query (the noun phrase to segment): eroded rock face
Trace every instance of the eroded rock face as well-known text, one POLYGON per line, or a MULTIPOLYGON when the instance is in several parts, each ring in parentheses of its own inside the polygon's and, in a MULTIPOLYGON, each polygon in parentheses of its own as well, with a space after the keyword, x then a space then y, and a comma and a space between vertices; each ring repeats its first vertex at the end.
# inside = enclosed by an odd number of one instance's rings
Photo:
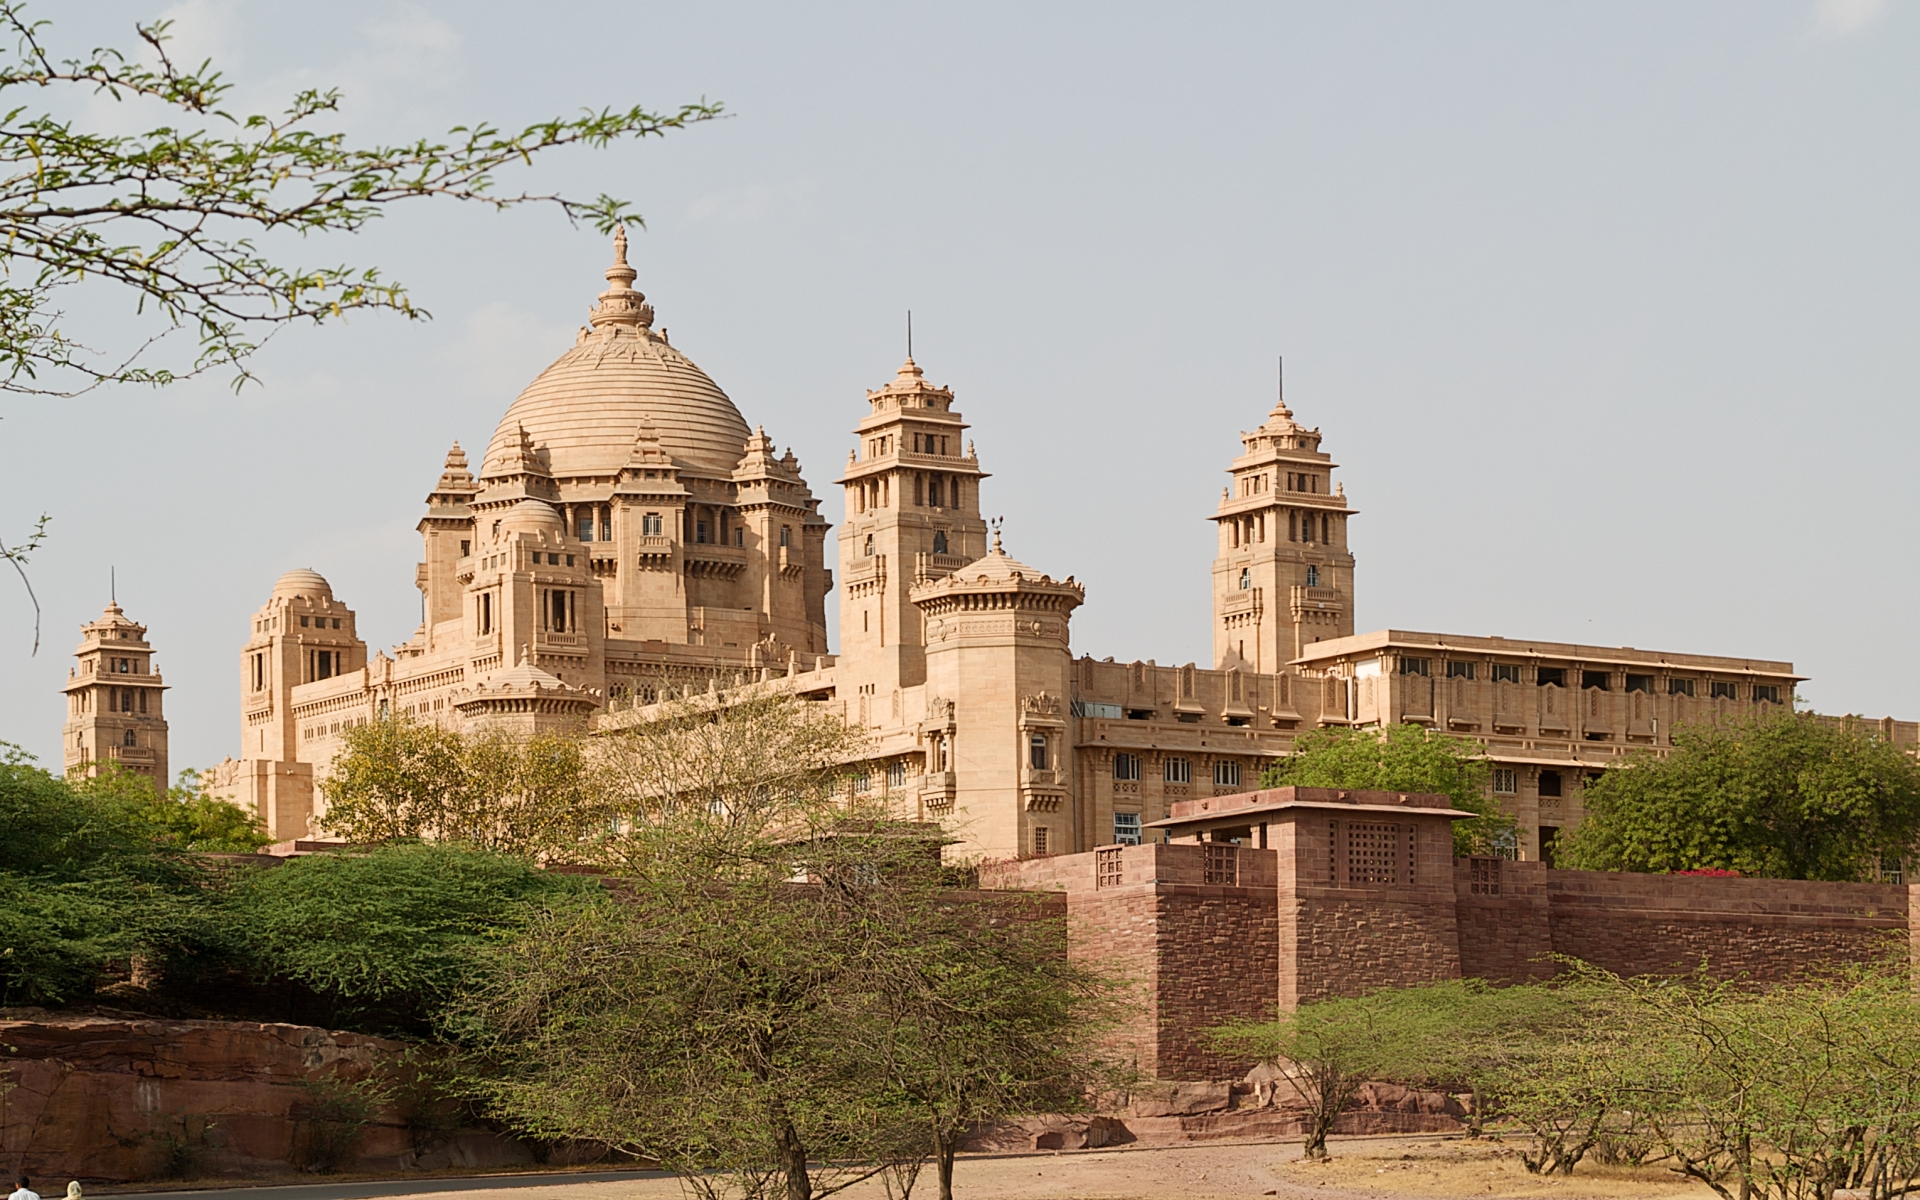
POLYGON ((363 1170, 407 1166, 416 1155, 413 1135, 391 1104, 365 1108, 365 1092, 353 1090, 405 1049, 396 1041, 296 1025, 158 1019, 136 1014, 77 1014, 0 1009, 0 1168, 49 1179, 118 1182, 174 1176, 264 1176, 321 1166, 363 1170))

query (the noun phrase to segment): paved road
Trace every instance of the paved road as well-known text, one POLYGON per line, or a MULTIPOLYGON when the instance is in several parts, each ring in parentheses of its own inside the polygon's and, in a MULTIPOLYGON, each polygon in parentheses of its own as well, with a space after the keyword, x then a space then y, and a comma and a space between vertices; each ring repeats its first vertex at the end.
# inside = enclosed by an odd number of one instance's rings
POLYGON ((282 1185, 137 1193, 114 1193, 111 1200, 195 1200, 199 1198, 227 1200, 368 1200, 374 1198, 566 1184, 664 1178, 671 1174, 665 1171, 636 1169, 621 1171, 525 1173, 479 1176, 282 1185))

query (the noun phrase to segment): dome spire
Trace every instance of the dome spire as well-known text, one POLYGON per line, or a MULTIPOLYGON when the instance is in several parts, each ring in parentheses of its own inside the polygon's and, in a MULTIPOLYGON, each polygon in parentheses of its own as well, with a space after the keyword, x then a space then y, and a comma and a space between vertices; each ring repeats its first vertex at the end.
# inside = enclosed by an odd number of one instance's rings
POLYGON ((628 263, 626 230, 623 225, 615 227, 614 241, 615 262, 603 273, 610 287, 598 296, 598 302, 589 315, 590 324, 597 329, 608 325, 651 329, 655 313, 643 294, 631 287, 638 274, 628 263))

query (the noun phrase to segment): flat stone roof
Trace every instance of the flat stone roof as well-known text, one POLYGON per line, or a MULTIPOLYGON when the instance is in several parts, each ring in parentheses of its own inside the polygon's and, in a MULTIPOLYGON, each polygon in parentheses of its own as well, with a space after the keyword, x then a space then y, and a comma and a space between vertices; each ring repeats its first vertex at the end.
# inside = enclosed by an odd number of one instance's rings
POLYGON ((1191 832, 1258 823, 1265 817, 1290 810, 1327 810, 1362 814, 1442 817, 1453 820, 1471 819, 1475 814, 1455 809, 1445 794, 1288 786, 1234 794, 1175 801, 1167 818, 1149 823, 1145 827, 1191 832))
POLYGON ((1632 668, 1774 678, 1799 682, 1807 677, 1794 675, 1792 662, 1639 649, 1631 647, 1604 647, 1544 640, 1450 634, 1387 629, 1311 643, 1294 663, 1321 668, 1332 660, 1385 651, 1406 651, 1531 661, 1552 660, 1632 668))

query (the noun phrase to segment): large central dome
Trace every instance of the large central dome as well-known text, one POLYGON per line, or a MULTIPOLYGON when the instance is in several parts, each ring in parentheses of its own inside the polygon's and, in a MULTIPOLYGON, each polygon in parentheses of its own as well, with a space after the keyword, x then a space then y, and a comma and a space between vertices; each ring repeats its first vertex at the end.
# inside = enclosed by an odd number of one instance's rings
POLYGON ((729 475, 740 460, 750 429, 730 399, 703 371, 652 330, 653 310, 631 286, 635 273, 626 261, 626 240, 622 229, 615 234, 616 263, 605 272, 610 285, 590 314, 591 328, 583 331, 578 342, 531 383, 506 411, 489 444, 486 463, 519 446, 518 428, 546 452, 546 465, 555 479, 616 473, 630 461, 641 425, 650 424, 664 451, 678 464, 708 472, 729 475))

